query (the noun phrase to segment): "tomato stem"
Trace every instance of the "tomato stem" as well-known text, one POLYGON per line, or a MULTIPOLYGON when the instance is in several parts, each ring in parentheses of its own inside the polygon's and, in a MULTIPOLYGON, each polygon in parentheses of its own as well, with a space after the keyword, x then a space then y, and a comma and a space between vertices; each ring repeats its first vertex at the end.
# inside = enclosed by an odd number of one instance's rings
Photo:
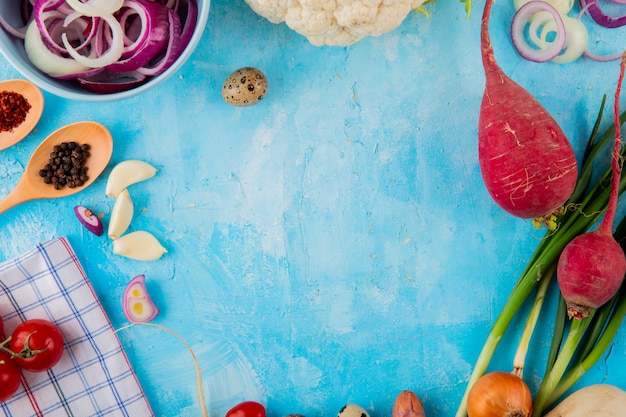
MULTIPOLYGON (((48 348, 47 346, 42 349, 32 349, 29 347, 30 337, 37 332, 35 331, 28 334, 24 340, 24 346, 20 352, 14 352, 9 349, 5 349, 11 352, 12 358, 21 358, 25 359, 34 357, 38 354, 45 352, 48 348)), ((3 344, 4 346, 4 341, 3 344)))

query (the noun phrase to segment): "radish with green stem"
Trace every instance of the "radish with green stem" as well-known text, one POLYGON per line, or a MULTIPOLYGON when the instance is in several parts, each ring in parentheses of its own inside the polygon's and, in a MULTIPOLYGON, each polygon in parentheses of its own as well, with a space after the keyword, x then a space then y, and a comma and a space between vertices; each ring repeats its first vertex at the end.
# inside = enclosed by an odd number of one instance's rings
MULTIPOLYGON (((521 307, 544 277, 548 277, 556 267, 560 253, 573 238, 589 230, 601 217, 608 204, 611 175, 611 167, 603 172, 597 180, 592 181, 594 166, 599 154, 614 137, 615 126, 611 126, 602 134, 598 135, 606 100, 604 96, 582 160, 582 166, 575 191, 566 205, 576 206, 577 210, 567 210, 557 219, 559 227, 552 231, 548 231, 535 250, 496 319, 480 352, 469 378, 465 392, 455 415, 457 417, 466 417, 468 393, 479 378, 485 373, 497 348, 521 307)), ((567 374, 557 388, 567 390, 564 383, 572 384, 601 357, 610 345, 622 319, 626 314, 626 293, 621 302, 623 310, 612 308, 608 324, 598 323, 598 327, 604 329, 597 343, 593 343, 593 349, 578 367, 578 360, 572 369, 575 374, 567 374)), ((626 219, 622 219, 615 233, 616 241, 626 242, 626 219)), ((555 358, 559 353, 551 350, 546 375, 554 368, 555 358)), ((620 180, 620 193, 626 192, 626 174, 620 180)), ((563 341, 561 336, 555 334, 553 344, 558 341, 558 346, 562 346, 563 341)), ((620 115, 620 125, 626 122, 626 111, 620 115)), ((563 317, 555 320, 566 320, 565 301, 563 301, 563 317)), ((545 392, 554 392, 552 388, 546 387, 545 392)), ((622 158, 626 157, 626 153, 622 148, 622 158)), ((608 302, 600 310, 610 307, 608 302)), ((594 321, 602 315, 595 314, 594 321)))
POLYGON ((481 50, 486 82, 479 115, 478 138, 478 152, 480 168, 487 191, 498 205, 513 216, 541 221, 552 219, 572 194, 577 180, 578 170, 576 158, 570 143, 557 122, 539 102, 525 89, 505 74, 496 61, 488 30, 488 26, 493 0, 486 0, 481 27, 481 50))
POLYGON ((601 223, 597 229, 591 232, 587 232, 575 238, 567 244, 559 258, 557 270, 557 278, 560 290, 566 302, 569 318, 582 318, 611 299, 620 288, 626 271, 626 257, 623 250, 612 235, 612 230, 617 207, 622 164, 620 156, 621 142, 619 111, 619 101, 626 62, 626 53, 622 58, 620 66, 620 74, 615 94, 614 112, 615 126, 615 137, 611 165, 612 172, 611 181, 611 189, 606 211, 601 223))

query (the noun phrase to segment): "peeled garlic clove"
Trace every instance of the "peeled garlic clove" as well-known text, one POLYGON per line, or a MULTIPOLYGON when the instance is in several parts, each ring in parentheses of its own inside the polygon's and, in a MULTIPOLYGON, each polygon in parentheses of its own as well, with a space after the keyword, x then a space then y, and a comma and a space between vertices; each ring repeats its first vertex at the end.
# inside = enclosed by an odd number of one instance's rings
POLYGON ((131 185, 148 179, 156 175, 157 169, 151 165, 143 161, 137 160, 126 160, 119 163, 114 167, 109 175, 106 186, 105 192, 107 196, 117 197, 121 191, 131 185))
POLYGON ((146 261, 158 260, 167 251, 153 235, 145 231, 136 231, 127 234, 113 241, 113 253, 132 259, 146 261))
POLYGON ((108 236, 113 239, 119 238, 128 228, 131 222, 134 212, 134 206, 130 197, 128 190, 125 189, 119 193, 114 204, 110 218, 108 229, 108 236))

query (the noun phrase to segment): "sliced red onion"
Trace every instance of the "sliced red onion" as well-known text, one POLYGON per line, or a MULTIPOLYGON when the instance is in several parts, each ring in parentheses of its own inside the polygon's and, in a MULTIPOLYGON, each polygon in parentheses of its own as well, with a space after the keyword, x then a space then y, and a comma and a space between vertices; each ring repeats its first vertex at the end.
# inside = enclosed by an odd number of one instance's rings
POLYGON ((71 45, 65 33, 62 36, 63 43, 67 51, 74 60, 90 68, 96 68, 105 67, 118 60, 121 56, 123 49, 123 32, 119 22, 115 19, 113 15, 105 15, 99 17, 107 23, 112 33, 112 40, 108 50, 104 53, 95 57, 82 55, 71 45))
POLYGON ((32 10, 34 6, 34 2, 32 3, 28 0, 22 0, 20 10, 22 21, 26 26, 28 24, 32 16, 32 10))
POLYGON ((91 0, 83 3, 79 0, 65 0, 69 6, 76 11, 86 16, 95 17, 103 17, 114 13, 120 9, 124 0, 91 0))
POLYGON ((142 22, 142 31, 139 35, 138 46, 134 51, 132 55, 126 59, 119 60, 107 66, 110 71, 125 72, 135 70, 147 64, 154 59, 159 52, 164 49, 168 42, 168 38, 170 36, 170 23, 169 14, 173 11, 161 5, 143 0, 138 0, 128 1, 124 2, 123 7, 131 8, 137 12, 142 22))
POLYGON ((92 76, 76 78, 77 82, 86 90, 94 93, 103 94, 111 94, 132 89, 142 84, 147 80, 146 76, 135 71, 124 73, 115 73, 104 70, 92 76))
POLYGON ((103 225, 101 219, 91 210, 83 206, 79 205, 74 207, 74 212, 77 218, 82 225, 89 231, 97 236, 101 236, 103 233, 103 225))
POLYGON ((86 66, 73 59, 60 56, 50 51, 46 46, 43 41, 35 23, 33 21, 28 27, 26 32, 24 41, 25 45, 25 51, 28 57, 35 67, 53 77, 64 76, 71 74, 82 73, 90 69, 86 66))
POLYGON ((144 67, 137 70, 143 74, 154 76, 163 72, 174 62, 178 59, 190 41, 195 29, 198 16, 198 8, 196 2, 192 0, 182 0, 179 2, 176 0, 176 7, 171 9, 177 12, 174 14, 170 13, 171 20, 170 21, 170 38, 164 58, 158 63, 149 68, 144 67), (181 4, 186 5, 186 13, 183 14, 184 18, 183 26, 180 30, 181 21, 176 18, 181 16, 181 4))
POLYGON ((150 297, 145 284, 145 275, 142 274, 135 277, 127 284, 123 295, 122 304, 124 313, 127 319, 132 323, 146 323, 151 321, 159 314, 159 310, 150 297))
POLYGON ((170 31, 168 41, 163 56, 155 62, 137 69, 138 72, 147 76, 155 76, 162 73, 173 64, 180 55, 181 46, 180 41, 181 30, 179 16, 172 10, 168 8, 169 26, 170 31))
POLYGON ((47 11, 42 7, 36 6, 35 10, 34 21, 46 46, 56 53, 64 53, 63 49, 60 45, 60 43, 55 42, 53 33, 58 27, 62 27, 63 22, 67 16, 55 10, 51 11, 47 11))
POLYGON ((566 33, 562 18, 556 9, 551 5, 543 1, 537 0, 532 0, 522 6, 514 15, 511 28, 511 34, 513 43, 519 54, 525 59, 536 62, 546 62, 552 59, 558 55, 564 47, 566 39, 566 33), (532 46, 527 43, 525 35, 525 30, 527 25, 538 12, 546 12, 551 15, 556 26, 555 31, 555 39, 551 42, 544 42, 545 45, 532 46))
POLYGON ((86 89, 106 94, 132 88, 165 71, 178 59, 192 38, 198 20, 198 7, 195 0, 20 0, 20 8, 24 21, 28 23, 24 28, 11 28, 0 16, 0 27, 15 37, 24 39, 26 54, 35 66, 52 77, 67 80, 74 79, 86 89))
POLYGON ((623 54, 623 52, 616 53, 614 54, 602 55, 598 55, 592 52, 587 49, 587 50, 584 51, 584 56, 599 62, 606 62, 618 60, 622 58, 623 54))
POLYGON ((17 38, 24 39, 26 30, 27 29, 27 25, 20 27, 16 27, 10 24, 1 16, 0 17, 0 27, 4 29, 6 31, 11 35, 17 38))
MULTIPOLYGON (((180 36, 180 41, 178 57, 186 47, 189 43, 193 34, 195 29, 198 16, 198 6, 194 0, 182 0, 180 1, 186 5, 186 13, 184 17, 183 27, 182 32, 180 36)), ((176 10, 180 17, 180 3, 176 0, 178 6, 172 10, 176 10)))
POLYGON ((567 16, 562 16, 565 28, 566 38, 565 44, 561 53, 552 59, 552 62, 563 64, 572 62, 583 55, 588 45, 589 36, 586 26, 578 19, 567 16))
POLYGON ((612 17, 607 15, 601 8, 598 0, 580 0, 581 7, 587 9, 587 11, 593 20, 600 25, 607 28, 615 28, 620 27, 626 25, 626 14, 618 17, 612 17))
POLYGON ((545 49, 550 42, 547 41, 547 36, 550 32, 554 32, 554 24, 549 25, 555 21, 553 15, 546 11, 539 11, 532 15, 528 23, 528 31, 527 31, 529 40, 533 43, 540 49, 545 49))

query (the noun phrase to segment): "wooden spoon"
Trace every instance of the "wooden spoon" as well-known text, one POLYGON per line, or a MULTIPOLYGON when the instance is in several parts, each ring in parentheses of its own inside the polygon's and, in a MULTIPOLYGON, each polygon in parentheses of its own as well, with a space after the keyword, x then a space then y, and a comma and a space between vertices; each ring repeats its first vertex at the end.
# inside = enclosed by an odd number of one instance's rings
POLYGON ((27 136, 34 128, 39 121, 43 112, 44 104, 44 99, 41 90, 31 82, 25 80, 15 79, 0 82, 0 91, 13 92, 21 94, 27 100, 31 107, 28 111, 23 122, 12 130, 8 131, 4 130, 0 132, 0 150, 3 150, 15 144, 27 136))
POLYGON ((76 193, 88 187, 104 170, 110 160, 112 154, 113 142, 112 136, 106 127, 97 122, 83 121, 64 126, 51 134, 36 148, 28 164, 22 177, 14 189, 0 203, 0 213, 24 202, 37 199, 65 197, 76 193), (73 188, 65 187, 61 189, 55 189, 53 185, 45 183, 39 172, 48 162, 54 146, 64 142, 70 142, 74 141, 80 144, 90 144, 90 155, 85 164, 88 168, 87 173, 89 178, 82 186, 73 188))

